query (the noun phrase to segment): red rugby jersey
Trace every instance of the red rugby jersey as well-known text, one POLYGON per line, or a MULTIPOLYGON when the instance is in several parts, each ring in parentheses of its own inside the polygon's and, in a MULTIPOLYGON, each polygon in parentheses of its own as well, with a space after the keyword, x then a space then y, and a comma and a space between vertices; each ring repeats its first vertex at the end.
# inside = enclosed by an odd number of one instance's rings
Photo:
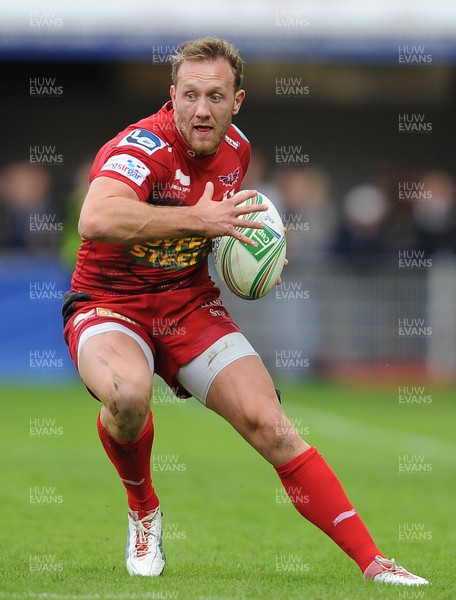
MULTIPOLYGON (((121 181, 132 187, 141 201, 158 205, 194 205, 203 194, 205 185, 210 180, 214 185, 214 200, 220 201, 238 191, 250 161, 250 144, 241 131, 232 125, 216 153, 210 156, 197 156, 185 143, 175 126, 173 104, 169 101, 155 114, 129 126, 101 148, 96 157, 90 173, 90 182, 98 176, 107 176, 121 181)), ((72 281, 72 290, 89 292, 101 295, 144 293, 167 284, 188 286, 204 269, 207 273, 207 259, 211 246, 211 240, 194 234, 185 238, 157 240, 127 245, 82 240, 72 281)))

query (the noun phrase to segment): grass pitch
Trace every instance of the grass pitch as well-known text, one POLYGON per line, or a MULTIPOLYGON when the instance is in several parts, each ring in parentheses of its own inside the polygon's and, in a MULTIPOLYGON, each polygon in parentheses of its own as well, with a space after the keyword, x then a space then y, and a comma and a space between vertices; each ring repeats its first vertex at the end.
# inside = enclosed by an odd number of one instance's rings
POLYGON ((323 384, 288 385, 281 388, 286 411, 309 442, 317 446, 340 477, 348 493, 382 550, 413 571, 431 580, 431 588, 394 588, 363 581, 356 565, 321 532, 301 518, 288 501, 274 472, 226 423, 192 399, 182 403, 173 402, 161 384, 153 404, 156 433, 154 448, 153 478, 164 512, 164 545, 168 560, 164 576, 157 579, 131 578, 125 570, 126 496, 115 472, 103 452, 96 433, 95 420, 99 407, 79 383, 65 387, 38 389, 16 387, 0 388, 4 426, 1 438, 2 479, 0 599, 105 600, 263 600, 454 599, 456 595, 454 568, 455 529, 454 510, 456 447, 453 434, 456 417, 454 390, 425 388, 431 403, 400 404, 398 387, 380 390, 323 384))

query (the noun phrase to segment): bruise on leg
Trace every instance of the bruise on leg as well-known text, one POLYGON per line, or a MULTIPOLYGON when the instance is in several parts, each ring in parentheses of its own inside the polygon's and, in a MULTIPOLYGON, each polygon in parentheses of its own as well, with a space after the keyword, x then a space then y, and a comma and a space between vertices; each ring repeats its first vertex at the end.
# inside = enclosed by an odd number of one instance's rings
MULTIPOLYGON (((111 364, 117 360, 123 360, 123 355, 111 344, 102 344, 97 352, 96 359, 98 363, 109 369, 113 387, 116 392, 118 392, 123 381, 123 377, 118 373, 116 371, 116 367, 111 364)), ((113 400, 111 393, 108 400, 113 400)), ((115 414, 112 410, 113 414, 115 414)))

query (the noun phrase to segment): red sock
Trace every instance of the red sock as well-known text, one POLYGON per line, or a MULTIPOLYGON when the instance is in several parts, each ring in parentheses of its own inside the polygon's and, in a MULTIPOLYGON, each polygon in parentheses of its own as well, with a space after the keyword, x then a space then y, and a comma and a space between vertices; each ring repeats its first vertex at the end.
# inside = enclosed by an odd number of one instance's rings
POLYGON ((341 484, 333 471, 315 448, 313 446, 290 461, 275 468, 291 500, 298 512, 328 535, 343 550, 357 563, 363 573, 372 561, 376 555, 384 556, 377 548, 369 532, 361 519, 356 513, 341 484))
POLYGON ((107 454, 117 471, 126 489, 130 509, 137 512, 140 519, 153 510, 159 505, 159 501, 152 485, 150 470, 150 462, 154 431, 151 411, 143 430, 136 439, 130 442, 125 442, 114 439, 101 423, 100 412, 97 419, 97 427, 100 439, 107 454))

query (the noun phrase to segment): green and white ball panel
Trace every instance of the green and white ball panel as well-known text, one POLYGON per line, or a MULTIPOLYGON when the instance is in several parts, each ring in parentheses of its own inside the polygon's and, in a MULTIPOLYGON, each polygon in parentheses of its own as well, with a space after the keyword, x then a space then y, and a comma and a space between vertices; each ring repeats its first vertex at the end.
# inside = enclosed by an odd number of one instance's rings
POLYGON ((280 215, 270 200, 262 194, 258 193, 255 197, 247 200, 242 204, 268 204, 268 211, 254 212, 243 217, 246 221, 261 221, 264 225, 264 229, 241 228, 242 233, 257 243, 257 246, 251 246, 229 236, 214 238, 212 246, 215 267, 221 279, 233 293, 242 298, 253 300, 263 297, 274 288, 283 268, 286 252, 286 242, 284 228, 280 215))

